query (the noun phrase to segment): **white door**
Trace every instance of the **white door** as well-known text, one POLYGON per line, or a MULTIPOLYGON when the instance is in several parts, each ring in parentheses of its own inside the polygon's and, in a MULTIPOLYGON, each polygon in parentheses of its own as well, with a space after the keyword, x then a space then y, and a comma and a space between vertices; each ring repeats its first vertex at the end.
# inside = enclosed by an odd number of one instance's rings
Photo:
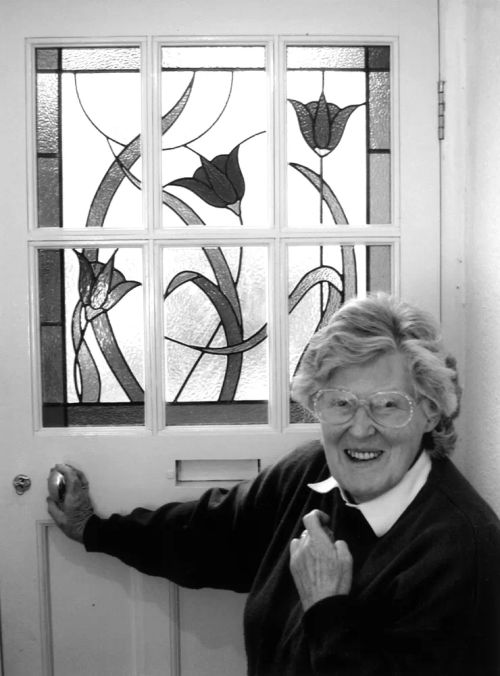
POLYGON ((240 612, 245 598, 231 593, 180 590, 163 580, 147 578, 106 557, 87 553, 60 534, 45 515, 46 477, 54 462, 69 462, 87 472, 97 510, 103 514, 197 496, 205 487, 253 476, 262 467, 318 431, 288 400, 288 380, 313 329, 343 297, 377 288, 388 289, 439 313, 439 199, 436 82, 438 78, 437 0, 357 0, 174 2, 118 0, 72 3, 61 0, 4 0, 0 11, 1 125, 1 396, 2 481, 0 485, 2 675, 87 676, 245 674, 240 612), (17 475, 27 475, 32 487, 19 495, 12 484, 17 475), (340 123, 336 107, 353 106, 340 123))

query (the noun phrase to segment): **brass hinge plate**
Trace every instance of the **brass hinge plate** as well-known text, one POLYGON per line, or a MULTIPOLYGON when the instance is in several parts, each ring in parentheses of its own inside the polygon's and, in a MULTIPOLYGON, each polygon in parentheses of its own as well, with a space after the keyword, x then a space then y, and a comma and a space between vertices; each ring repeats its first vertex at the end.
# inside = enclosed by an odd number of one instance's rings
POLYGON ((439 80, 437 84, 438 88, 438 137, 439 141, 444 140, 445 136, 445 80, 439 80))

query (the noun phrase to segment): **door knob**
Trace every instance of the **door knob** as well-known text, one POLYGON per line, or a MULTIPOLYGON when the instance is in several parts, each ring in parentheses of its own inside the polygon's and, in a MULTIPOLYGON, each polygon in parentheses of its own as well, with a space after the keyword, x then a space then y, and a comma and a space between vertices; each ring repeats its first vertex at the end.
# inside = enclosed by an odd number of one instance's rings
POLYGON ((23 474, 19 474, 14 478, 13 483, 15 490, 18 495, 22 495, 31 488, 31 479, 27 476, 23 474))
POLYGON ((57 502, 63 502, 66 490, 66 482, 64 476, 57 470, 54 467, 50 472, 48 480, 48 489, 50 497, 57 502))

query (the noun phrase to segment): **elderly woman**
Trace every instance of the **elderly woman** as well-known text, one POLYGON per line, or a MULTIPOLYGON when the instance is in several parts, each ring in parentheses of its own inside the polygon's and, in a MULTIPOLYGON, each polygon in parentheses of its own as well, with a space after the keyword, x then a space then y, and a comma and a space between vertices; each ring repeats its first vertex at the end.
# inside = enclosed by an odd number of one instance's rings
POLYGON ((108 553, 146 573, 163 576, 185 586, 223 588, 248 593, 244 622, 249 675, 261 676, 456 675, 500 675, 499 643, 500 567, 500 523, 492 511, 447 458, 456 440, 453 421, 458 411, 458 387, 454 361, 445 356, 434 321, 418 309, 384 295, 347 302, 335 315, 329 325, 313 337, 293 384, 293 397, 316 415, 321 424, 321 441, 299 448, 251 481, 242 483, 229 490, 211 489, 196 502, 167 504, 155 511, 137 509, 127 516, 114 515, 105 520, 94 513, 84 474, 67 466, 57 465, 66 480, 66 494, 62 503, 49 498, 49 511, 66 535, 82 542, 88 550, 108 553))

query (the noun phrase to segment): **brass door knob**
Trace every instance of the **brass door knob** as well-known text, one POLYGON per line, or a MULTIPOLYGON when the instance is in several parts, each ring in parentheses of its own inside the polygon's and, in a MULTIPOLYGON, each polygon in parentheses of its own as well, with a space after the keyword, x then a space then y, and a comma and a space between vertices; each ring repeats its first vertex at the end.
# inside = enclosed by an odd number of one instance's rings
POLYGON ((15 490, 18 495, 22 495, 31 488, 31 479, 27 476, 23 474, 19 474, 14 478, 13 483, 15 490))

